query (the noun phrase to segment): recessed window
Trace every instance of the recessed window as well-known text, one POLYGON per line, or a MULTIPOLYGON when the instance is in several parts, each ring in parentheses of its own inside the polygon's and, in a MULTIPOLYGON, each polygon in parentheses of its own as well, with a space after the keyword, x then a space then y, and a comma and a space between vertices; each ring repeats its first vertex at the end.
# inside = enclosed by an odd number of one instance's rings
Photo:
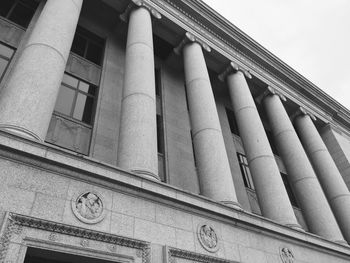
POLYGON ((239 133, 237 124, 235 119, 234 112, 231 110, 227 108, 225 108, 231 132, 231 133, 239 136, 239 133))
POLYGON ((164 123, 163 117, 162 102, 162 89, 161 76, 161 72, 159 68, 155 68, 155 75, 156 103, 156 108, 157 116, 156 114, 157 134, 157 140, 158 162, 158 176, 160 177, 161 181, 166 181, 165 170, 165 148, 164 127, 163 129, 164 123))
POLYGON ((154 53, 155 56, 160 58, 164 60, 166 60, 168 57, 173 51, 173 46, 165 40, 161 38, 156 35, 153 35, 153 39, 154 53))
POLYGON ((38 2, 37 2, 33 0, 1 0, 0 3, 0 15, 13 22, 21 26, 22 27, 27 28, 38 6, 38 2))
POLYGON ((92 132, 92 126, 94 115, 97 96, 97 87, 89 83, 68 74, 64 74, 64 75, 56 102, 55 108, 51 119, 47 135, 45 141, 60 147, 71 150, 77 153, 85 155, 89 155, 90 144, 92 132))
POLYGON ((276 155, 278 155, 277 146, 276 146, 274 137, 272 132, 268 130, 265 130, 266 132, 267 137, 271 148, 273 153, 276 155))
POLYGON ((252 176, 249 168, 248 161, 245 155, 238 153, 237 154, 242 176, 243 177, 244 185, 248 188, 254 190, 255 188, 253 182, 252 176))
POLYGON ((14 53, 14 49, 11 48, 7 46, 0 43, 0 82, 2 79, 3 75, 4 75, 7 68, 14 53))
POLYGON ((91 124, 93 119, 93 115, 95 100, 96 91, 97 87, 93 85, 78 79, 68 74, 64 74, 55 107, 55 112, 57 112, 82 122, 86 124, 91 124))
POLYGON ((289 176, 283 173, 281 173, 281 176, 285 187, 289 198, 291 203, 294 207, 299 207, 298 203, 297 202, 296 198, 291 187, 291 184, 290 186, 287 176, 289 176))
POLYGON ((78 26, 75 34, 71 49, 72 52, 98 65, 102 65, 102 60, 104 48, 104 40, 98 36, 79 26, 78 26))

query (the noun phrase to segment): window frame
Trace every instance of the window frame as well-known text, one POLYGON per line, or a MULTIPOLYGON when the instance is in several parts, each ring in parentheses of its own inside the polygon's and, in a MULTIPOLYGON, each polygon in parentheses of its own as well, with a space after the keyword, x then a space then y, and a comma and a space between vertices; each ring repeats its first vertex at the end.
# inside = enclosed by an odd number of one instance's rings
MULTIPOLYGON (((167 170, 166 150, 165 129, 163 100, 163 96, 162 73, 162 69, 160 63, 156 63, 154 70, 155 70, 155 90, 156 106, 159 105, 156 111, 157 138, 157 149, 158 163, 159 161, 159 157, 161 157, 163 161, 163 176, 159 178, 164 182, 168 182, 169 180, 167 170)), ((159 170, 158 175, 159 177, 159 170)))
POLYGON ((7 60, 7 64, 5 68, 4 67, 4 71, 0 74, 0 83, 1 83, 6 73, 13 58, 15 53, 16 53, 16 48, 13 47, 8 45, 7 44, 0 41, 0 45, 4 46, 10 49, 12 49, 13 52, 9 58, 4 56, 0 54, 0 58, 6 60, 7 60))
MULTIPOLYGON (((38 2, 36 7, 32 6, 31 6, 27 3, 26 3, 21 0, 13 0, 12 6, 10 8, 5 16, 0 16, 3 18, 15 24, 21 28, 25 29, 28 28, 29 25, 39 5, 39 3, 38 2), (13 12, 18 5, 22 5, 23 6, 29 10, 33 11, 33 12, 30 19, 25 26, 19 24, 10 18, 13 13, 13 12)), ((33 0, 33 3, 37 2, 33 0)))
POLYGON ((288 197, 292 206, 297 208, 301 208, 300 207, 298 203, 298 199, 297 201, 296 195, 295 195, 291 185, 288 180, 288 174, 286 174, 282 172, 280 172, 281 177, 284 184, 284 186, 288 195, 288 197))
POLYGON ((102 67, 104 57, 106 40, 104 39, 92 32, 79 25, 78 25, 74 36, 72 45, 71 50, 71 52, 75 55, 80 57, 88 61, 88 62, 98 66, 98 67, 102 67), (100 47, 101 49, 101 55, 99 63, 97 63, 87 58, 88 48, 89 50, 90 43, 100 47), (84 51, 82 55, 77 53, 73 50, 74 45, 74 41, 77 36, 81 37, 85 40, 85 44, 84 51))
POLYGON ((240 136, 240 135, 238 127, 234 113, 235 112, 231 109, 227 107, 225 107, 225 110, 227 118, 228 121, 231 134, 238 136, 240 136))
POLYGON ((254 190, 255 192, 255 188, 253 180, 249 167, 248 159, 247 158, 244 154, 237 152, 237 156, 239 165, 240 167, 241 173, 245 187, 251 190, 254 190))
POLYGON ((63 77, 60 88, 61 90, 61 86, 65 86, 64 87, 74 91, 74 96, 71 107, 69 115, 65 114, 54 109, 53 114, 54 114, 61 117, 89 128, 92 128, 94 125, 96 109, 98 97, 99 87, 80 78, 67 72, 63 73, 78 80, 78 83, 76 88, 67 84, 63 82, 63 77), (84 95, 88 97, 92 97, 93 99, 93 104, 91 112, 91 119, 90 123, 87 123, 81 120, 74 118, 73 116, 76 105, 77 98, 79 93, 84 95), (92 95, 79 89, 79 85, 81 81, 92 86, 95 88, 95 95, 92 95))

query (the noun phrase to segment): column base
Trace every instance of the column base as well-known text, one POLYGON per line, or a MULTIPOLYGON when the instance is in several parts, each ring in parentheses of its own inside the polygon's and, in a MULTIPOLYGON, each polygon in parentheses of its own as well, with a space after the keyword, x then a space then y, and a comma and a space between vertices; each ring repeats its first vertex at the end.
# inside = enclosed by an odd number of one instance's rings
POLYGON ((130 171, 139 175, 142 175, 152 180, 159 181, 160 181, 160 179, 158 175, 151 171, 148 171, 144 169, 131 169, 130 171))
POLYGON ((6 131, 6 132, 14 134, 29 139, 38 141, 43 142, 43 141, 39 136, 34 133, 30 131, 25 128, 19 126, 7 124, 0 124, 0 130, 6 131))
POLYGON ((242 210, 241 211, 243 210, 241 206, 238 202, 230 201, 220 201, 220 203, 221 203, 228 206, 238 210, 242 210))

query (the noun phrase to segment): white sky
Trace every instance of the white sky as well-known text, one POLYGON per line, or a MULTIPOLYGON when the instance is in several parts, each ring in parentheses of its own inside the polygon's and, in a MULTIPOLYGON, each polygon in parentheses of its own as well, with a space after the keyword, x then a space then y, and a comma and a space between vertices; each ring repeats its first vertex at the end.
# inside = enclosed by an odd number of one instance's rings
POLYGON ((346 107, 350 110, 350 0, 202 0, 264 47, 346 107))

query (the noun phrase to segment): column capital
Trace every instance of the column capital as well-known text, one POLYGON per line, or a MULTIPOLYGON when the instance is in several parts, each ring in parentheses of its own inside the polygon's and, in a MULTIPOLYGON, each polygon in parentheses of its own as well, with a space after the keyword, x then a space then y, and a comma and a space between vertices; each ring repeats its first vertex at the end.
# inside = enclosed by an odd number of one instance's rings
POLYGON ((304 108, 300 106, 299 109, 294 112, 290 117, 293 122, 298 116, 303 116, 307 115, 312 119, 310 120, 316 121, 317 118, 309 111, 304 108))
POLYGON ((271 86, 267 86, 267 87, 263 93, 256 98, 256 100, 259 104, 268 96, 274 95, 278 96, 281 100, 282 101, 287 101, 287 99, 283 94, 272 87, 271 86))
POLYGON ((242 72, 245 76, 246 78, 251 79, 252 77, 252 76, 249 71, 241 67, 235 63, 231 61, 229 64, 222 73, 218 75, 219 80, 221 81, 225 81, 226 77, 232 73, 238 72, 238 71, 242 72))
POLYGON ((203 40, 197 37, 191 33, 190 32, 186 32, 184 37, 178 45, 174 48, 174 52, 178 55, 180 55, 182 51, 186 44, 191 43, 198 43, 205 51, 210 52, 211 52, 211 49, 209 45, 203 40))
POLYGON ((119 14, 121 15, 119 16, 122 21, 127 22, 129 18, 129 16, 132 10, 139 7, 143 7, 148 10, 153 17, 157 19, 161 19, 162 17, 162 16, 155 8, 145 1, 143 0, 131 0, 131 1, 125 9, 123 13, 119 14))

